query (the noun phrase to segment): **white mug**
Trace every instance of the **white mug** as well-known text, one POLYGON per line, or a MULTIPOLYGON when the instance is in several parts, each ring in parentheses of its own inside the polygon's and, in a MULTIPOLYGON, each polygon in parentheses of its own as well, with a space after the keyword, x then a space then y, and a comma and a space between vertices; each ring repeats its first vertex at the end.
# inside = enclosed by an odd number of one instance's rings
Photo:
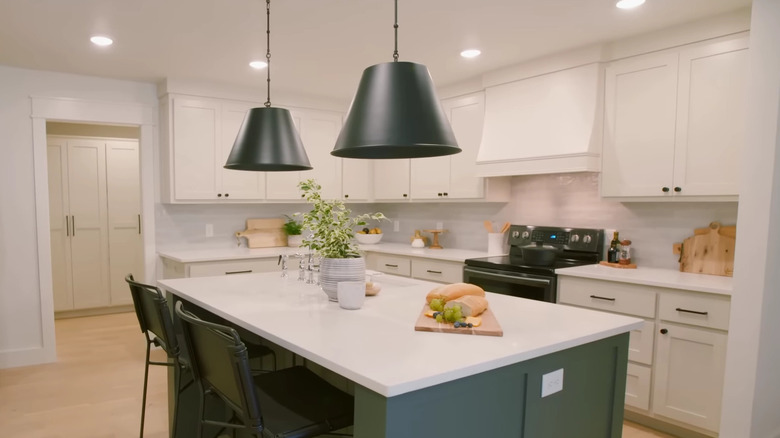
POLYGON ((365 281, 346 281, 337 283, 337 297, 339 305, 342 308, 350 310, 360 309, 364 303, 365 297, 366 285, 365 281))

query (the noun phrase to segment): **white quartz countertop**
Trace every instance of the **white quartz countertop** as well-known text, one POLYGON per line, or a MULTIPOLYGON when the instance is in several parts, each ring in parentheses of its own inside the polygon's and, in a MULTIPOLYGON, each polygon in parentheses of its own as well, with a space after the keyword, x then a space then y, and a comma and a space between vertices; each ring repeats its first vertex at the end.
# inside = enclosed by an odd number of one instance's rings
POLYGON ((489 254, 485 251, 480 251, 446 248, 441 249, 419 248, 413 248, 410 244, 392 243, 381 243, 369 245, 358 245, 361 251, 382 253, 415 257, 462 262, 467 259, 473 258, 488 257, 489 254))
MULTIPOLYGON (((200 247, 162 249, 158 252, 158 256, 182 263, 190 263, 261 258, 275 258, 282 254, 305 253, 309 250, 305 248, 283 247, 257 248, 252 249, 242 246, 233 246, 231 247, 212 247, 208 248, 200 247)), ((488 257, 488 252, 445 248, 443 249, 414 248, 410 245, 395 243, 381 243, 369 245, 359 245, 359 250, 367 252, 375 252, 461 262, 469 258, 488 257)))
POLYGON ((586 265, 568 268, 556 269, 556 274, 561 275, 638 284, 703 292, 726 295, 731 295, 733 288, 733 278, 731 277, 680 272, 675 270, 654 268, 640 267, 636 269, 621 269, 598 265, 586 265))
POLYGON ((487 298, 505 336, 499 337, 414 331, 414 325, 425 303, 425 295, 438 284, 385 274, 381 280, 384 288, 378 295, 366 298, 364 306, 358 310, 343 310, 334 302, 330 302, 318 286, 305 284, 290 278, 281 278, 277 272, 226 276, 160 280, 161 287, 285 348, 386 397, 390 397, 524 361, 640 328, 643 322, 636 318, 488 293, 487 298))

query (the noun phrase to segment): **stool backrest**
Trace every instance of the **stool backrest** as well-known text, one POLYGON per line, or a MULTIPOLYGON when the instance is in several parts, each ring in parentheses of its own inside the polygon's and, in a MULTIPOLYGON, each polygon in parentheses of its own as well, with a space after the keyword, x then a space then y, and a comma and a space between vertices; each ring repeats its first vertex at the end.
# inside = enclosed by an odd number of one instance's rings
POLYGON ((136 314, 142 332, 151 340, 149 332, 156 336, 162 348, 172 357, 178 357, 180 350, 175 334, 172 320, 165 296, 159 288, 134 281, 132 274, 128 274, 125 279, 130 288, 136 314))
POLYGON ((175 307, 176 314, 181 322, 194 376, 200 383, 203 391, 211 390, 220 396, 243 421, 246 426, 259 432, 263 429, 260 406, 253 381, 246 347, 235 330, 229 327, 202 320, 193 314, 185 310, 179 300, 175 307))

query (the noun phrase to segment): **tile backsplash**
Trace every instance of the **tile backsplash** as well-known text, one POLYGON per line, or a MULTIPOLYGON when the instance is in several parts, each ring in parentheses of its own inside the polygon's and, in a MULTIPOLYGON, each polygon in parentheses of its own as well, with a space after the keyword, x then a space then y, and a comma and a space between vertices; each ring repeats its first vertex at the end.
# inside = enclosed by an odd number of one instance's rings
MULTIPOLYGON (((564 174, 521 176, 511 177, 511 201, 507 203, 386 203, 378 204, 352 204, 348 206, 356 213, 381 211, 392 220, 373 226, 380 226, 384 232, 383 242, 409 243, 415 229, 433 229, 439 222, 447 231, 438 238, 443 247, 479 250, 487 250, 487 234, 483 226, 483 220, 491 220, 496 228, 505 221, 514 224, 617 229, 622 239, 632 239, 632 258, 638 265, 645 266, 678 269, 677 256, 672 254, 672 244, 692 235, 694 228, 706 227, 711 221, 718 221, 725 225, 737 224, 737 202, 649 202, 623 203, 603 199, 599 196, 597 172, 564 174), (399 221, 399 232, 393 231, 393 220, 399 221)), ((176 205, 158 204, 156 222, 158 247, 172 247, 197 244, 202 245, 225 246, 237 244, 233 233, 244 229, 246 218, 280 217, 285 214, 307 210, 307 204, 284 204, 176 205), (206 224, 213 225, 214 237, 205 237, 206 224)))

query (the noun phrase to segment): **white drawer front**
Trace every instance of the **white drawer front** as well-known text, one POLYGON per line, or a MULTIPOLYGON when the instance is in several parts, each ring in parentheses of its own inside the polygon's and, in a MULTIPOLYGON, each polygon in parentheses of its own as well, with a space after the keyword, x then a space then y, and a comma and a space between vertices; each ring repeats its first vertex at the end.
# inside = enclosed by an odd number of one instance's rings
POLYGON ((189 266, 189 277, 199 277, 210 276, 229 275, 247 273, 270 272, 281 269, 277 264, 277 259, 255 259, 251 260, 225 261, 202 263, 193 264, 189 266))
POLYGON ((629 352, 629 360, 649 365, 652 365, 655 330, 655 323, 652 321, 645 321, 641 329, 630 331, 629 352))
POLYGON ((730 298, 725 296, 693 293, 684 293, 666 292, 661 294, 659 306, 659 316, 663 320, 711 328, 723 330, 728 330, 730 311, 730 298))
POLYGON ((378 254, 376 257, 376 263, 374 267, 377 271, 399 275, 406 276, 411 276, 411 261, 407 258, 378 254))
POLYGON ((458 283, 463 281, 463 264, 457 263, 451 263, 428 260, 421 260, 415 259, 412 263, 412 277, 433 281, 447 283, 458 283))
POLYGON ((627 370, 626 390, 625 399, 625 405, 644 410, 649 410, 651 370, 650 367, 629 363, 627 370))
POLYGON ((655 317, 656 288, 642 286, 624 283, 585 279, 574 277, 558 276, 558 302, 607 311, 651 318, 655 317))

